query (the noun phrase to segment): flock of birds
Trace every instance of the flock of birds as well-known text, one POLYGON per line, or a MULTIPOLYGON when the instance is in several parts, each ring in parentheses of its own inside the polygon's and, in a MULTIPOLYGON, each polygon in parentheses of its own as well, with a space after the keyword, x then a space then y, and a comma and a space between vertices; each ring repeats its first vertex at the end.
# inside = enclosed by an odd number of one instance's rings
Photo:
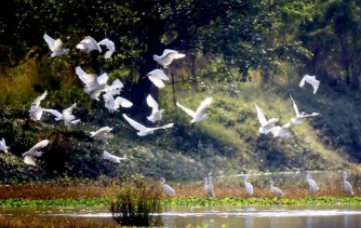
MULTIPOLYGON (((114 80, 111 85, 107 85, 109 77, 107 73, 98 76, 92 73, 87 73, 78 65, 75 71, 80 80, 84 83, 84 92, 89 95, 91 99, 99 101, 99 97, 102 93, 105 108, 111 113, 117 111, 120 107, 129 108, 133 105, 132 102, 120 96, 121 91, 124 86, 122 82, 118 79, 114 80)), ((305 114, 304 111, 300 113, 294 100, 291 96, 296 117, 292 118, 290 122, 281 126, 276 126, 279 118, 271 118, 267 120, 261 109, 255 104, 257 115, 260 125, 259 132, 262 134, 272 133, 275 138, 287 138, 291 136, 288 130, 292 124, 298 124, 302 122, 302 119, 319 115, 318 113, 305 114)), ((29 111, 29 115, 32 120, 40 121, 44 112, 53 115, 56 121, 63 121, 65 126, 69 127, 82 122, 72 114, 77 105, 76 103, 60 111, 41 107, 41 101, 45 99, 49 92, 46 91, 34 100, 29 111)), ((115 47, 114 42, 106 38, 98 42, 88 35, 76 45, 76 48, 86 53, 93 51, 103 52, 101 46, 106 46, 107 50, 104 56, 105 59, 110 58, 115 51, 115 47)), ((192 118, 190 122, 192 125, 198 122, 209 118, 207 111, 212 102, 212 97, 208 97, 200 103, 198 108, 194 111, 176 102, 176 105, 192 118)), ((36 157, 39 157, 44 153, 40 150, 49 144, 49 140, 44 139, 22 154, 24 163, 31 165, 36 166, 36 157)), ((153 59, 165 70, 174 60, 184 58, 186 55, 174 50, 164 49, 162 56, 153 55, 153 59)), ((124 119, 134 128, 138 131, 137 136, 145 136, 152 133, 157 130, 171 128, 175 124, 171 123, 162 126, 154 127, 147 127, 123 114, 124 119)), ((63 42, 59 39, 55 40, 46 34, 43 37, 52 52, 50 58, 68 54, 70 50, 64 48, 63 42)), ((163 109, 159 109, 159 105, 155 99, 149 94, 146 99, 147 104, 152 110, 151 114, 146 118, 153 123, 159 122, 162 118, 163 109)), ((165 87, 164 81, 170 80, 162 69, 154 69, 147 74, 147 78, 158 88, 161 89, 165 87)), ((96 140, 106 141, 110 132, 113 128, 106 126, 89 133, 90 137, 96 140)), ((320 82, 315 76, 305 75, 300 82, 299 86, 303 88, 306 82, 312 86, 314 95, 317 92, 320 82)), ((103 159, 116 163, 126 160, 127 156, 121 157, 116 156, 104 150, 103 153, 103 159)), ((205 189, 208 195, 214 197, 214 190, 212 182, 211 172, 205 179, 205 189)), ((311 193, 318 190, 317 184, 311 178, 308 171, 306 178, 309 185, 309 189, 311 193)), ((161 186, 168 195, 175 195, 175 192, 169 185, 165 184, 165 179, 161 177, 161 186)), ((247 181, 250 176, 246 175, 244 181, 245 188, 248 194, 253 195, 253 186, 247 181)), ((344 171, 344 187, 348 194, 352 194, 352 186, 346 181, 347 173, 344 171)), ((0 150, 8 154, 9 147, 7 146, 4 137, 0 142, 0 150)), ((278 196, 284 196, 280 189, 273 186, 273 182, 271 179, 271 190, 278 196)))

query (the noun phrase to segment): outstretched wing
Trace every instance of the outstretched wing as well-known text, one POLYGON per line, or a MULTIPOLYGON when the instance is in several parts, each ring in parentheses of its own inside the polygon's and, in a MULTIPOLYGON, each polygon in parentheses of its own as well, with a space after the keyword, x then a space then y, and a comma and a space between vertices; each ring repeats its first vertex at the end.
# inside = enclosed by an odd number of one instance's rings
POLYGON ((299 117, 300 116, 298 108, 292 96, 290 95, 291 98, 293 103, 293 107, 296 114, 296 117, 299 117))
POLYGON ((45 99, 48 93, 46 89, 45 92, 40 96, 35 99, 31 105, 32 106, 36 106, 36 107, 40 106, 40 102, 44 99, 45 99))
POLYGON ((183 106, 178 102, 176 102, 176 105, 179 107, 190 116, 193 118, 196 116, 196 113, 192 110, 188 108, 183 106))
POLYGON ((158 78, 158 77, 153 75, 149 75, 148 77, 151 82, 157 87, 160 89, 165 87, 165 85, 162 80, 163 79, 158 78))
POLYGON ((44 39, 48 45, 51 51, 54 52, 55 42, 55 40, 46 34, 45 33, 43 37, 44 39))
POLYGON ((43 109, 44 112, 47 112, 55 116, 56 118, 60 119, 64 116, 58 111, 53 109, 43 109))
POLYGON ((155 99, 149 94, 146 99, 146 101, 148 105, 148 106, 152 108, 152 113, 157 112, 159 108, 159 106, 155 99))
POLYGON ((154 69, 156 70, 153 70, 146 75, 148 76, 152 75, 163 80, 169 80, 169 77, 165 74, 163 70, 159 69, 154 69))
POLYGON ((72 115, 72 113, 74 109, 74 107, 75 109, 77 105, 75 102, 73 105, 68 108, 64 109, 62 112, 64 117, 66 117, 72 115))
POLYGON ((115 100, 114 103, 115 101, 115 106, 119 106, 119 105, 125 108, 128 108, 132 106, 133 104, 133 103, 126 99, 122 97, 118 96, 115 100))
POLYGON ((36 151, 43 148, 44 147, 48 145, 49 141, 50 140, 43 140, 39 142, 32 147, 29 151, 36 151))
POLYGON ((125 119, 132 127, 141 132, 144 132, 148 130, 149 129, 139 123, 130 118, 125 114, 123 114, 123 116, 125 119))
POLYGON ((212 101, 212 97, 209 97, 207 98, 201 102, 200 106, 197 109, 195 115, 197 116, 201 115, 205 113, 207 109, 210 105, 212 101))
POLYGON ((25 164, 36 166, 35 158, 33 156, 27 155, 25 157, 24 155, 24 160, 23 160, 25 164))
POLYGON ((255 104, 256 109, 257 113, 257 117, 262 127, 263 126, 267 124, 267 120, 261 109, 255 104))

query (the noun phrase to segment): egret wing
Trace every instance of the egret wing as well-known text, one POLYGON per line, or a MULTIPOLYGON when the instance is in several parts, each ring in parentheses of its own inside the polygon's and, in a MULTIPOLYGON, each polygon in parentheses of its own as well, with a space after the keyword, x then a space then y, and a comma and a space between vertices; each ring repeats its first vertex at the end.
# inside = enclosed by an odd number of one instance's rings
POLYGON ((201 102, 200 106, 197 109, 195 114, 196 116, 201 115, 203 114, 210 105, 212 101, 212 97, 209 97, 207 98, 201 102))
POLYGON ((46 98, 46 97, 48 93, 46 89, 45 92, 40 96, 39 96, 33 101, 32 106, 37 106, 37 107, 39 106, 41 101, 46 98))
POLYGON ((157 87, 160 89, 165 87, 165 85, 161 79, 156 76, 152 75, 149 75, 148 77, 151 82, 157 87))
POLYGON ((59 111, 52 109, 43 109, 44 112, 47 112, 51 114, 60 119, 63 117, 62 113, 59 112, 59 111))
POLYGON ((125 114, 123 114, 123 116, 125 119, 132 127, 141 132, 144 132, 148 130, 149 129, 139 123, 130 118, 125 114))
POLYGON ((150 95, 152 94, 149 94, 146 99, 146 101, 148 105, 148 106, 152 108, 152 113, 158 111, 159 106, 155 99, 150 95))
POLYGON ((263 126, 264 126, 268 123, 266 118, 261 109, 255 104, 256 109, 257 113, 257 117, 262 127, 263 126))
POLYGON ((48 45, 51 51, 54 52, 55 42, 55 40, 51 37, 46 34, 45 33, 43 37, 44 39, 48 45))
POLYGON ((63 43, 60 39, 56 39, 58 40, 55 40, 54 45, 54 51, 59 51, 63 49, 63 43))
POLYGON ((36 166, 35 158, 33 156, 27 155, 23 158, 25 159, 23 160, 25 164, 36 166))
POLYGON ((98 84, 101 85, 105 85, 107 82, 109 78, 108 74, 106 73, 103 74, 96 78, 98 84))
POLYGON ((293 103, 293 107, 296 114, 296 117, 299 117, 300 116, 298 108, 292 96, 290 95, 291 98, 293 103))
POLYGON ((116 105, 120 106, 119 105, 125 108, 128 108, 132 106, 133 105, 132 102, 131 102, 128 100, 124 98, 119 96, 119 98, 118 96, 115 100, 115 105, 118 106, 116 105))
POLYGON ((196 113, 192 110, 188 108, 183 106, 178 102, 176 102, 176 105, 179 107, 190 116, 193 118, 196 116, 196 113))
POLYGON ((147 76, 153 75, 154 76, 163 80, 169 80, 169 77, 165 74, 163 70, 157 69, 156 69, 152 71, 147 74, 147 76))

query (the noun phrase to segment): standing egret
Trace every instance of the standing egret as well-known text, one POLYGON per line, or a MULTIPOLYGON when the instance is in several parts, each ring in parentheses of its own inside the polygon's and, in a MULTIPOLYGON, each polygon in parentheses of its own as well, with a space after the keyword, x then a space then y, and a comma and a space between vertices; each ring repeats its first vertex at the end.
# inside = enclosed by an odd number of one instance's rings
POLYGON ((2 140, 0 142, 0 151, 5 151, 3 152, 8 153, 8 148, 10 147, 6 146, 6 142, 4 138, 2 138, 2 140))
POLYGON ((248 195, 253 195, 254 191, 253 189, 253 185, 252 184, 248 182, 249 176, 249 174, 246 174, 244 178, 244 184, 246 191, 248 195))
POLYGON ((344 189, 349 196, 352 196, 353 194, 352 185, 346 180, 347 178, 347 172, 345 171, 342 172, 343 177, 343 181, 344 189))
POLYGON ((41 118, 43 114, 43 110, 41 106, 40 105, 41 101, 47 97, 48 92, 45 90, 43 94, 40 96, 39 96, 32 102, 31 107, 29 111, 29 115, 31 119, 38 121, 40 121, 41 118))
POLYGON ((51 51, 52 51, 51 58, 53 58, 57 56, 68 54, 69 50, 70 49, 64 49, 63 46, 64 46, 62 41, 59 39, 55 40, 51 37, 46 34, 45 33, 43 37, 44 39, 48 45, 51 51))
POLYGON ((267 134, 271 128, 273 128, 275 125, 279 120, 278 118, 272 118, 268 120, 266 118, 264 114, 260 108, 255 104, 256 109, 257 113, 257 117, 261 126, 259 129, 259 132, 262 134, 267 134))
POLYGON ((283 197, 283 192, 279 189, 280 188, 274 187, 274 183, 272 179, 270 181, 270 189, 275 195, 279 197, 283 197))
POLYGON ((123 116, 128 123, 134 128, 137 130, 138 130, 137 135, 140 136, 146 136, 146 135, 154 133, 155 130, 172 128, 174 124, 172 123, 163 126, 151 128, 146 127, 143 125, 130 118, 125 114, 123 114, 123 116))
POLYGON ((308 183, 309 187, 309 193, 313 193, 319 190, 319 189, 316 183, 311 177, 310 171, 305 171, 306 175, 306 179, 308 183))
POLYGON ((303 112, 299 113, 298 107, 297 106, 292 96, 290 96, 292 100, 293 104, 293 106, 296 116, 296 118, 291 118, 292 123, 294 124, 298 124, 302 122, 302 118, 313 117, 319 115, 319 113, 316 113, 314 112, 310 114, 306 114, 303 112))
POLYGON ((178 52, 178 51, 167 49, 166 49, 162 52, 164 53, 160 56, 156 55, 153 55, 153 58, 157 63, 165 68, 167 68, 168 65, 171 64, 174 59, 184 58, 185 56, 186 55, 178 52))
POLYGON ((313 88, 314 92, 312 93, 314 94, 316 93, 319 87, 320 83, 320 81, 316 79, 316 77, 315 76, 311 76, 306 74, 301 80, 299 85, 301 88, 304 87, 305 83, 306 82, 310 84, 313 88))
POLYGON ((206 191, 208 195, 208 196, 213 197, 215 197, 214 189, 211 178, 212 173, 208 173, 208 177, 209 178, 205 177, 205 184, 204 188, 206 191))
POLYGON ((207 113, 208 108, 209 108, 212 101, 212 97, 209 97, 207 98, 201 102, 200 106, 197 109, 195 113, 193 110, 192 110, 183 106, 178 102, 176 102, 176 105, 179 107, 190 116, 192 117, 192 120, 189 122, 193 124, 195 123, 209 118, 209 116, 207 113))
POLYGON ((166 180, 162 177, 161 180, 161 185, 163 189, 166 193, 168 196, 173 196, 171 195, 175 196, 176 194, 173 188, 166 184, 165 183, 166 180))

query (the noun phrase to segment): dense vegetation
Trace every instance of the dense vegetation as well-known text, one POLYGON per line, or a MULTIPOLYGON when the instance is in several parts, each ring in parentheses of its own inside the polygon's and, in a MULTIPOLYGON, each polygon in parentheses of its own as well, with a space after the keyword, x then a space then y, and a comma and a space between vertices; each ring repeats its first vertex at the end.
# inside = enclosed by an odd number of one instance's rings
POLYGON ((361 160, 361 144, 360 131, 361 127, 359 93, 361 70, 359 63, 361 43, 360 1, 345 0, 323 1, 260 0, 256 1, 244 0, 209 1, 195 0, 179 1, 175 0, 85 1, 37 1, 10 1, 8 7, 0 9, 0 83, 2 87, 0 98, 0 138, 4 137, 10 147, 11 154, 0 154, 1 181, 7 183, 19 181, 53 179, 61 176, 88 177, 97 177, 101 175, 116 176, 123 174, 140 173, 151 177, 183 180, 202 177, 209 171, 237 172, 246 170, 279 171, 298 169, 342 169, 361 160), (121 109, 118 113, 109 114, 101 102, 92 101, 82 90, 82 84, 75 74, 75 67, 81 64, 84 69, 98 73, 109 72, 111 79, 120 78, 126 85, 121 94, 135 104, 130 110, 121 109), (310 112, 321 112, 320 116, 292 128, 293 138, 285 140, 273 140, 271 136, 259 135, 254 103, 258 104, 268 117, 280 117, 282 123, 286 123, 294 114, 289 97, 291 93, 301 109, 310 112), (149 110, 145 103, 145 98, 149 93, 158 98, 161 107, 165 109, 164 122, 172 121, 177 123, 172 130, 140 138, 123 120, 121 114, 125 111, 141 122, 146 123, 149 110), (75 115, 81 118, 83 124, 70 130, 60 123, 56 124, 51 116, 44 116, 42 123, 31 121, 28 117, 29 104, 46 89, 50 92, 43 106, 56 109, 66 107, 75 102, 79 103, 75 115), (175 49, 187 54, 186 58, 176 62, 165 72, 173 78, 173 87, 169 84, 160 92, 145 78, 147 73, 157 67, 152 55, 161 53, 164 48, 175 49), (109 60, 105 60, 102 55, 96 52, 89 54, 79 52, 74 46, 86 35, 90 35, 98 41, 106 37, 114 41, 116 46, 116 54, 109 60), (178 100, 187 107, 196 108, 201 100, 211 95, 214 99, 209 112, 211 118, 190 129, 189 118, 174 107, 174 100, 178 100), (21 154, 40 140, 48 137, 52 145, 45 149, 38 167, 30 167, 22 163, 21 154), (42 37, 44 33, 63 40, 71 50, 69 55, 49 60, 49 50, 42 37), (87 132, 106 125, 114 126, 113 136, 108 145, 94 143, 87 132), (298 88, 299 78, 305 74, 316 75, 321 81, 320 89, 315 96, 310 90, 298 88), (132 159, 121 165, 110 164, 101 160, 101 152, 105 149, 120 155, 126 154, 132 159))

